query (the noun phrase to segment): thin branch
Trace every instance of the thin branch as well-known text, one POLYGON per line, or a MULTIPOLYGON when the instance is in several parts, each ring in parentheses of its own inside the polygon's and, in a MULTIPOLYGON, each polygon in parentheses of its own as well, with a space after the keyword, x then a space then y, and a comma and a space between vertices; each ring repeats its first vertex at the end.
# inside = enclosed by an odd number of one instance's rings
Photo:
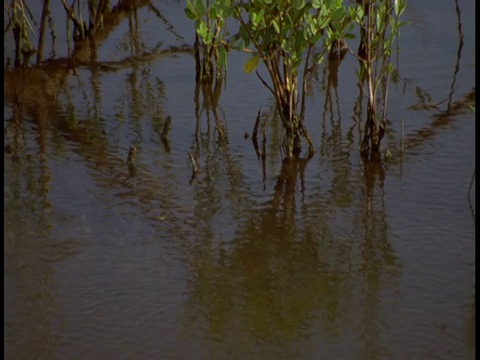
POLYGON ((312 46, 312 44, 310 44, 308 49, 304 67, 302 82, 302 86, 301 105, 300 118, 303 118, 305 113, 305 101, 307 89, 307 82, 308 64, 310 57, 312 46))
POLYGON ((261 76, 258 72, 259 71, 255 71, 257 76, 263 84, 263 85, 267 87, 274 96, 276 96, 275 92, 274 91, 270 86, 261 76))

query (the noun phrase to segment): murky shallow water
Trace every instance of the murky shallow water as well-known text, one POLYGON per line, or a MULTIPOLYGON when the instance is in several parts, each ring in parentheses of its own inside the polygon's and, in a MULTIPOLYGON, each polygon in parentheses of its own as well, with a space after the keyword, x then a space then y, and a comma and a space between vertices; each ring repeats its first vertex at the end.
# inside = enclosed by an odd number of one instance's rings
MULTIPOLYGON (((348 56, 340 66, 337 89, 325 89, 326 73, 321 68, 307 107, 307 123, 318 153, 292 175, 280 165, 278 124, 269 112, 273 102, 256 78, 241 73, 246 56, 230 55, 228 83, 220 99, 219 111, 228 128, 228 144, 216 142, 213 115, 204 111, 196 131, 193 57, 186 53, 147 57, 127 62, 120 60, 132 55, 129 44, 127 19, 111 34, 98 52, 99 67, 85 64, 65 78, 55 70, 33 71, 17 84, 31 84, 20 92, 19 107, 12 107, 11 92, 6 88, 4 111, 5 143, 10 148, 4 152, 5 298, 5 345, 7 358, 111 359, 228 359, 316 359, 320 358, 369 359, 461 359, 474 357, 475 280, 474 237, 475 225, 468 199, 468 189, 475 166, 475 120, 467 105, 475 98, 473 3, 460 1, 464 45, 456 74, 458 35, 454 1, 443 1, 435 11, 420 3, 410 4, 406 15, 414 24, 402 29, 399 82, 390 95, 391 135, 384 143, 394 150, 394 158, 380 167, 363 164, 359 156, 358 127, 353 118, 358 91, 354 81, 356 61, 348 56), (244 132, 250 133, 260 104, 270 122, 265 171, 244 132), (453 80, 452 113, 444 117, 434 110, 409 110, 425 92, 437 103, 449 97, 453 80), (167 114, 174 120, 167 148, 159 138, 167 114), (135 168, 128 168, 124 161, 131 143, 139 148, 135 168), (405 155, 398 156, 401 116, 405 118, 405 155), (197 158, 200 170, 192 183, 189 151, 197 158)), ((153 49, 160 40, 163 48, 180 42, 152 12, 140 9, 139 48, 153 49)), ((192 39, 191 24, 184 19, 182 2, 154 3, 188 44, 192 39)))

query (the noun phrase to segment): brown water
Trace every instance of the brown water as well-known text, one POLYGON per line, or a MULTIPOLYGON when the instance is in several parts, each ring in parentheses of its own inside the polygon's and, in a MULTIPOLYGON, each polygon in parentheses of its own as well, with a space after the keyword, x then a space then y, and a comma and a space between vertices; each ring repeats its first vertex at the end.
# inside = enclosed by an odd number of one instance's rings
MULTIPOLYGON (((405 17, 413 23, 401 29, 398 82, 391 87, 389 106, 390 132, 384 142, 394 156, 380 165, 363 163, 359 155, 359 122, 355 109, 359 93, 355 78, 356 60, 348 55, 339 67, 337 88, 328 85, 328 67, 319 69, 307 105, 307 121, 317 152, 309 162, 282 165, 279 149, 280 125, 272 112, 272 99, 255 76, 246 76, 242 69, 247 56, 231 53, 226 87, 222 92, 218 111, 228 130, 228 142, 217 142, 213 113, 204 110, 196 121, 194 94, 194 58, 188 51, 162 52, 170 47, 193 43, 193 26, 183 14, 184 2, 152 2, 164 18, 141 6, 136 15, 124 16, 100 43, 94 58, 89 48, 78 51, 75 71, 66 72, 66 61, 55 60, 22 72, 5 72, 4 122, 5 354, 8 359, 474 359, 475 273, 475 186, 468 192, 475 166, 475 116, 468 106, 475 100, 474 1, 459 1, 464 45, 460 46, 455 2, 443 0, 433 8, 425 2, 410 2, 405 17), (264 167, 244 133, 251 133, 259 106, 269 124, 264 167), (167 114, 173 118, 167 145, 160 136, 167 114), (134 167, 125 162, 131 143, 139 149, 134 167), (399 153, 402 116, 405 120, 405 152, 399 153), (199 171, 193 182, 189 152, 198 160, 199 171), (439 110, 421 108, 428 99, 439 104, 439 110)), ((63 32, 57 29, 55 58, 64 59, 68 50, 63 32)), ((51 4, 52 15, 61 30, 64 13, 59 4, 51 4)), ((4 47, 6 54, 13 46, 7 33, 4 47)), ((50 43, 45 58, 52 54, 50 43)))

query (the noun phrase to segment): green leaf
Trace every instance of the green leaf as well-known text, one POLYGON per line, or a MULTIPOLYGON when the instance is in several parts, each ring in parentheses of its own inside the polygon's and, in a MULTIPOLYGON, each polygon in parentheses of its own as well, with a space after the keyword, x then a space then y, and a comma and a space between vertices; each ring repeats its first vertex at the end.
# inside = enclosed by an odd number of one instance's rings
POLYGON ((187 0, 187 5, 188 9, 190 9, 193 13, 194 7, 190 0, 187 0))
POLYGON ((318 0, 314 0, 313 2, 312 0, 312 6, 314 9, 318 9, 318 8, 322 7, 322 1, 318 0))
POLYGON ((224 46, 221 46, 218 48, 219 52, 219 59, 220 65, 222 69, 228 70, 227 65, 227 52, 224 46))
POLYGON ((322 52, 320 55, 319 55, 315 58, 315 62, 318 64, 321 64, 323 62, 324 58, 324 56, 322 52))
POLYGON ((273 18, 272 23, 273 25, 277 34, 280 34, 280 28, 278 22, 274 19, 273 18))
POLYGON ((354 17, 353 15, 353 20, 357 23, 361 23, 363 19, 364 15, 364 12, 362 7, 358 6, 355 9, 354 17))
POLYGON ((217 17, 217 8, 213 6, 212 6, 209 11, 210 13, 210 18, 212 19, 216 19, 217 17))
POLYGON ((399 0, 394 0, 394 12, 396 16, 398 16, 399 8, 399 0))
POLYGON ((197 10, 199 14, 204 14, 205 10, 205 5, 203 0, 194 0, 193 3, 193 7, 197 10))
POLYGON ((203 40, 205 41, 206 37, 207 39, 208 30, 205 24, 206 23, 201 22, 198 27, 197 30, 197 32, 202 39, 203 40))
POLYGON ((344 16, 345 16, 345 12, 343 7, 342 7, 335 9, 331 14, 331 16, 332 20, 337 21, 342 21, 344 16))
POLYGON ((389 62, 387 69, 388 74, 389 73, 392 73, 394 69, 394 66, 392 62, 389 62))
POLYGON ((258 27, 263 25, 264 11, 264 9, 260 9, 262 10, 254 9, 256 10, 252 10, 251 16, 251 20, 254 28, 258 27))
POLYGON ((345 38, 350 39, 355 39, 355 35, 350 33, 346 33, 348 34, 345 34, 345 38))
POLYGON ((405 21, 403 22, 399 22, 397 25, 398 29, 399 28, 405 25, 410 24, 413 22, 411 21, 405 21))
POLYGON ((375 14, 375 18, 376 28, 378 32, 381 28, 381 26, 382 20, 381 22, 380 14, 378 13, 375 14))
POLYGON ((244 70, 246 74, 250 74, 252 72, 258 67, 259 59, 260 59, 259 55, 254 55, 245 63, 244 70))
POLYGON ((310 41, 311 44, 316 44, 319 40, 322 34, 319 32, 317 32, 310 41))
POLYGON ((302 32, 298 32, 295 36, 295 41, 294 45, 296 50, 302 51, 306 45, 307 41, 305 38, 303 33, 302 32))
POLYGON ((300 10, 304 8, 305 6, 305 0, 295 0, 294 3, 294 5, 295 9, 300 10))
POLYGON ((319 19, 319 25, 320 29, 324 29, 330 22, 330 18, 328 17, 324 17, 321 19, 319 19))
POLYGON ((195 20, 197 18, 195 14, 188 8, 186 8, 185 10, 184 8, 185 14, 186 12, 187 17, 193 20, 195 20))
POLYGON ((399 17, 400 17, 403 13, 405 10, 407 5, 405 1, 403 0, 401 0, 399 6, 398 12, 396 12, 398 18, 399 17))
POLYGON ((243 25, 241 25, 239 31, 240 38, 243 40, 245 48, 246 47, 248 47, 250 43, 251 40, 248 32, 243 25))

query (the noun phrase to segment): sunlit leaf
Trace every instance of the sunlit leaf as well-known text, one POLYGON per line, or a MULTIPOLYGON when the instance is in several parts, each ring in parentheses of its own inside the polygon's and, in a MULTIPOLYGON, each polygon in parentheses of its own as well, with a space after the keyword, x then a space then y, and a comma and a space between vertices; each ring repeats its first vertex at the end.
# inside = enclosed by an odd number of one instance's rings
POLYGON ((324 18, 320 19, 319 23, 319 27, 322 29, 329 25, 330 21, 330 18, 328 17, 322 17, 324 18))
POLYGON ((280 30, 278 22, 274 19, 272 21, 272 25, 274 26, 275 30, 279 35, 280 31, 280 30))
POLYGON ((374 14, 377 16, 375 16, 376 28, 377 30, 381 28, 381 21, 380 14, 378 13, 374 14))
POLYGON ((200 37, 205 41, 205 40, 207 37, 208 30, 205 24, 206 23, 200 22, 197 31, 200 37))
POLYGON ((255 70, 258 66, 259 61, 260 57, 258 55, 254 55, 245 63, 244 70, 246 74, 249 74, 255 70))

